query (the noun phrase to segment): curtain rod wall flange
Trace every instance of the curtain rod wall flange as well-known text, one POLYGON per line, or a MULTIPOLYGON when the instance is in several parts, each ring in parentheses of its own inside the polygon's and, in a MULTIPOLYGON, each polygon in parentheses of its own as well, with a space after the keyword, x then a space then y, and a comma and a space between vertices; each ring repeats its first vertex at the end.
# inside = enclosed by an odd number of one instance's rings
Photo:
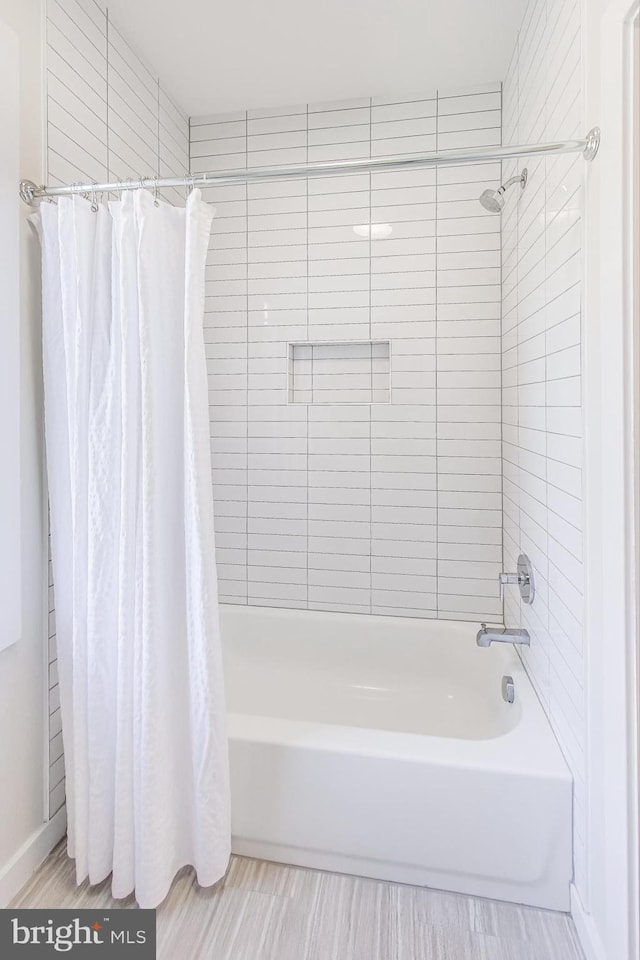
POLYGON ((587 162, 593 161, 597 155, 600 144, 601 136, 600 128, 596 126, 588 131, 586 138, 586 144, 583 153, 584 157, 587 162))
POLYGON ((583 139, 517 146, 480 147, 473 150, 461 149, 420 154, 383 157, 351 161, 335 161, 326 163, 208 172, 169 178, 148 177, 109 183, 77 183, 61 186, 39 186, 30 180, 22 179, 19 185, 19 196, 26 203, 34 207, 43 199, 72 195, 94 196, 99 193, 114 193, 143 188, 153 189, 206 187, 246 182, 312 178, 407 169, 416 169, 450 165, 469 164, 526 157, 581 153, 586 161, 591 162, 597 154, 600 142, 600 129, 594 126, 583 139))
POLYGON ((19 194, 21 199, 27 204, 31 206, 37 206, 40 199, 42 199, 44 195, 45 187, 38 187, 33 181, 26 179, 21 179, 19 183, 19 194))

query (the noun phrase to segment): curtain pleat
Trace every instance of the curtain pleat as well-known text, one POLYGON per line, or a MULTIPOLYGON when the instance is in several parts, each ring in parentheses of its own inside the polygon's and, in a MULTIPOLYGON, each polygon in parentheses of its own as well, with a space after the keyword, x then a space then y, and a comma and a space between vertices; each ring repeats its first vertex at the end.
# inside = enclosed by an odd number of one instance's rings
POLYGON ((70 852, 75 859, 78 882, 98 883, 112 873, 112 892, 118 899, 134 892, 140 906, 155 907, 166 895, 177 869, 191 863, 202 886, 216 882, 226 871, 230 849, 228 759, 215 566, 206 366, 203 337, 204 275, 212 211, 193 190, 184 209, 154 203, 152 195, 139 190, 95 211, 83 198, 62 198, 57 206, 43 204, 40 227, 43 249, 43 332, 46 439, 70 852))

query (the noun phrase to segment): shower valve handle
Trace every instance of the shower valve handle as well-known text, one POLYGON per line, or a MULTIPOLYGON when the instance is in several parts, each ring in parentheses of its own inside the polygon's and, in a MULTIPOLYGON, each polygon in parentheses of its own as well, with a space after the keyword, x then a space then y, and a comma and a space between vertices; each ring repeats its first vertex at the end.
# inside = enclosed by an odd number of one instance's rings
POLYGON ((508 573, 502 572, 498 575, 500 590, 500 602, 504 602, 504 589, 505 585, 519 583, 520 577, 518 573, 508 573))
POLYGON ((534 576, 531 562, 525 554, 519 554, 517 565, 517 573, 510 573, 502 572, 498 575, 500 590, 500 602, 504 602, 504 588, 506 584, 518 584, 520 595, 523 602, 527 604, 532 604, 534 599, 535 593, 534 576))

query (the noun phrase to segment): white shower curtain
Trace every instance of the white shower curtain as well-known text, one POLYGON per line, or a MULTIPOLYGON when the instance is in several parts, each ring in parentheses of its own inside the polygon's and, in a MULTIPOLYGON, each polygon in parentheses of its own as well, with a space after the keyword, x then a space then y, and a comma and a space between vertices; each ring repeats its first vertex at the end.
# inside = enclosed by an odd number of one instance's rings
POLYGON ((46 438, 70 855, 76 859, 77 881, 99 882, 112 873, 112 894, 119 899, 134 891, 140 907, 154 907, 166 896, 176 870, 192 863, 201 885, 210 885, 225 873, 230 851, 228 764, 215 568, 206 366, 203 338, 204 274, 212 211, 193 190, 184 210, 160 203, 141 190, 94 211, 85 199, 63 197, 57 206, 42 204, 40 227, 43 250, 43 330, 46 438))

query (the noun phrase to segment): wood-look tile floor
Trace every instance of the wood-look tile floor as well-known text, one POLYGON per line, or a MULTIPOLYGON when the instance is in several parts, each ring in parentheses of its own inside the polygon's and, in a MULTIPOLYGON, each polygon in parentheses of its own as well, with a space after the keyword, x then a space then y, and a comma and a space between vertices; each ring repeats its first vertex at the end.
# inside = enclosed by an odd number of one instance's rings
MULTIPOLYGON (((568 915, 433 890, 316 871, 233 856, 227 876, 212 888, 199 888, 192 869, 184 869, 177 876, 170 893, 157 912, 158 960, 584 960, 568 915)), ((94 887, 75 885, 74 863, 67 858, 64 841, 56 848, 13 902, 13 907, 136 907, 135 899, 113 901, 108 880, 94 887)))

